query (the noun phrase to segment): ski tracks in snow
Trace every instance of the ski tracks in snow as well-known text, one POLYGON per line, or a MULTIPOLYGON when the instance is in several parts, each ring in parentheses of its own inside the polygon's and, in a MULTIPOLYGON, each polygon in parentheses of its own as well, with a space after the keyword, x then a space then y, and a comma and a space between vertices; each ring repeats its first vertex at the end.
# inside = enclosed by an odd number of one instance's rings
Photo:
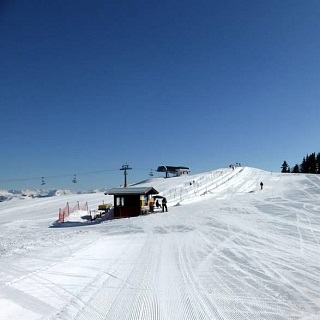
POLYGON ((11 222, 12 230, 18 231, 18 239, 3 227, 5 234, 1 259, 2 277, 0 302, 17 304, 12 310, 22 310, 18 315, 21 319, 62 320, 257 320, 265 319, 280 320, 316 320, 320 312, 320 275, 319 243, 320 235, 319 200, 314 200, 320 179, 301 176, 301 188, 289 189, 292 177, 266 174, 258 177, 245 168, 241 173, 229 180, 211 194, 201 197, 201 202, 182 202, 180 206, 169 207, 169 212, 109 222, 83 228, 43 229, 41 220, 39 227, 29 224, 29 230, 18 227, 16 222, 11 222), (266 183, 266 189, 260 192, 255 186, 261 179, 266 183), (235 185, 228 188, 228 182, 235 185))

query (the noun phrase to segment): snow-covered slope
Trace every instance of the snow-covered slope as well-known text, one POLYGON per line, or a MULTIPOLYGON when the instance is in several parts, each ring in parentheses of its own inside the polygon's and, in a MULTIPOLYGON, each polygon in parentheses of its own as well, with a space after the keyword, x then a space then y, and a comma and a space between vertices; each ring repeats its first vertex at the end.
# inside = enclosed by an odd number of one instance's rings
POLYGON ((138 184, 135 186, 152 186, 158 191, 160 195, 165 196, 172 205, 185 203, 189 201, 202 201, 204 196, 214 195, 216 197, 214 198, 229 197, 239 194, 251 192, 256 192, 259 188, 260 183, 262 180, 267 187, 274 186, 274 182, 279 180, 282 174, 278 173, 274 173, 252 168, 244 167, 237 167, 233 170, 228 168, 216 170, 209 172, 190 176, 188 175, 179 177, 151 179, 138 184))
POLYGON ((0 203, 0 303, 0 319, 109 319, 185 320, 198 319, 242 320, 253 319, 302 320, 319 319, 320 309, 320 260, 319 256, 320 238, 320 175, 314 175, 273 173, 251 168, 228 168, 196 175, 165 179, 161 178, 144 181, 138 185, 151 185, 169 200, 169 212, 80 226, 76 223, 73 227, 51 228, 57 217, 58 209, 67 203, 88 202, 90 209, 96 209, 99 203, 112 201, 112 197, 100 193, 29 199, 21 201, 7 201, 0 203), (264 182, 264 190, 260 190, 259 182, 264 182))

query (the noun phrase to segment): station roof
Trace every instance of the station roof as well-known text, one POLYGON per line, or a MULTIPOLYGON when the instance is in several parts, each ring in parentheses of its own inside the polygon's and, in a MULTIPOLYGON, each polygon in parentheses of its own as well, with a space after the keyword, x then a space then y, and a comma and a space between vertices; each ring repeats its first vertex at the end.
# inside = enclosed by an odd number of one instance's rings
POLYGON ((157 168, 157 172, 166 172, 175 173, 177 169, 182 169, 191 170, 187 167, 183 166, 160 166, 157 168))
POLYGON ((143 195, 158 194, 159 192, 152 187, 128 187, 124 188, 113 188, 105 192, 105 195, 143 195))

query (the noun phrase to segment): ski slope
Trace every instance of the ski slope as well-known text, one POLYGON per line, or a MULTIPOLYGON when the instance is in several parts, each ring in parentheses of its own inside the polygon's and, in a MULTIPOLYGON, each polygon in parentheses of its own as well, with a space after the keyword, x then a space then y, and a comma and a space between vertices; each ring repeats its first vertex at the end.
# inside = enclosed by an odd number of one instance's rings
POLYGON ((158 212, 150 215, 127 219, 85 223, 66 224, 58 228, 53 227, 58 217, 58 209, 67 203, 86 202, 93 211, 102 202, 112 201, 112 197, 101 194, 66 195, 47 198, 7 201, 0 203, 0 319, 15 319, 34 320, 38 319, 81 320, 97 319, 146 320, 242 320, 253 319, 284 320, 318 320, 320 316, 320 175, 314 175, 273 173, 247 167, 234 169, 221 169, 201 174, 167 179, 162 178, 152 179, 142 182, 139 186, 152 186, 168 199, 169 213, 158 212), (264 190, 259 190, 260 180, 264 183, 264 190))

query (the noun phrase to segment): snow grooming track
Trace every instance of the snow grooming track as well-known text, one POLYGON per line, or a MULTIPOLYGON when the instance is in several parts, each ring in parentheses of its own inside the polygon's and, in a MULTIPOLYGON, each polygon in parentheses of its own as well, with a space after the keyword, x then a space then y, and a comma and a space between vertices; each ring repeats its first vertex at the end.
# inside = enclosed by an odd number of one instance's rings
MULTIPOLYGON (((74 272, 69 277, 71 278, 78 277, 80 283, 86 282, 87 278, 80 274, 78 275, 70 268, 64 268, 63 266, 71 260, 69 255, 57 260, 51 261, 47 259, 46 255, 42 254, 40 258, 36 257, 30 258, 30 265, 28 269, 15 266, 11 263, 11 270, 20 271, 22 276, 18 278, 13 282, 7 282, 5 287, 16 290, 16 296, 21 298, 14 301, 23 307, 25 305, 25 301, 31 300, 35 301, 29 306, 35 307, 41 303, 44 304, 48 302, 48 304, 51 308, 50 314, 55 314, 56 306, 61 304, 61 301, 69 301, 70 297, 76 298, 78 305, 84 304, 79 297, 78 299, 74 293, 74 288, 69 286, 61 279, 67 279, 68 275, 67 270, 74 272), (43 262, 50 263, 43 266, 43 262), (51 297, 47 301, 46 297, 51 297)), ((43 307, 38 310, 44 312, 43 307)), ((81 246, 81 240, 79 239, 80 248, 81 246)), ((88 249, 92 243, 90 245, 86 244, 88 249)), ((91 241, 95 238, 91 237, 91 241)))
POLYGON ((131 264, 129 276, 131 287, 127 288, 125 287, 120 290, 119 293, 107 314, 107 319, 113 320, 120 319, 128 320, 131 319, 160 319, 159 314, 159 310, 155 296, 151 287, 153 277, 157 274, 154 269, 154 262, 157 256, 158 247, 155 239, 147 238, 138 255, 134 259, 134 263, 131 264))
MULTIPOLYGON (((319 285, 319 278, 314 278, 311 272, 305 273, 303 269, 312 270, 315 266, 319 255, 316 253, 309 263, 311 262, 310 268, 305 265, 307 261, 302 262, 301 258, 297 260, 289 258, 290 252, 294 252, 301 249, 301 243, 308 243, 308 254, 311 258, 313 255, 312 241, 314 237, 310 236, 310 241, 306 242, 302 232, 296 236, 290 226, 299 228, 300 231, 305 229, 300 220, 298 226, 293 219, 288 221, 287 214, 293 217, 302 210, 297 207, 297 203, 287 199, 286 206, 279 205, 278 201, 274 204, 270 203, 270 208, 263 207, 263 212, 260 211, 261 205, 257 202, 251 202, 256 208, 249 209, 250 212, 257 212, 259 220, 255 223, 241 226, 234 215, 229 222, 241 227, 242 232, 246 231, 248 235, 247 239, 253 238, 250 242, 246 243, 241 241, 239 248, 236 252, 242 252, 249 254, 247 258, 242 260, 251 266, 251 277, 256 281, 255 288, 261 288, 261 294, 255 294, 253 297, 266 296, 267 305, 262 305, 261 311, 268 309, 271 305, 270 314, 277 309, 277 313, 272 315, 272 319, 305 319, 305 316, 312 305, 316 305, 316 300, 312 301, 308 301, 307 296, 298 289, 306 284, 315 283, 308 291, 314 293, 315 298, 320 296, 316 292, 317 282, 319 285), (259 221, 263 219, 269 223, 260 225, 259 221), (266 244, 274 250, 265 250, 266 244), (261 252, 266 252, 262 256, 261 252), (262 277, 256 277, 260 274, 262 277)), ((241 208, 238 204, 234 209, 234 212, 241 212, 241 208)), ((243 265, 238 262, 238 266, 243 265)), ((244 284, 240 287, 245 287, 244 284)))
MULTIPOLYGON (((211 279, 203 282, 199 280, 199 294, 203 296, 203 300, 207 299, 207 306, 212 306, 212 314, 208 319, 258 319, 263 315, 259 312, 259 307, 264 304, 265 299, 259 298, 260 294, 256 290, 256 276, 252 278, 251 273, 256 271, 252 269, 244 262, 251 257, 247 257, 241 247, 237 248, 236 244, 242 236, 233 233, 226 233, 227 238, 219 244, 219 250, 214 249, 203 262, 200 263, 195 274, 197 279, 211 279), (234 248, 234 251, 226 250, 231 244, 234 248), (245 290, 239 288, 246 288, 245 290)), ((218 243, 217 239, 212 239, 212 243, 218 243)), ((272 319, 277 319, 277 316, 274 314, 272 319)), ((223 226, 221 226, 221 232, 223 232, 223 226)), ((268 309, 267 305, 264 305, 264 308, 268 309)), ((268 308, 272 313, 272 307, 268 308)))
POLYGON ((164 225, 163 229, 166 233, 163 232, 162 239, 162 254, 158 280, 158 286, 160 289, 160 300, 164 311, 165 309, 165 315, 164 320, 177 319, 196 319, 193 309, 192 302, 189 298, 187 284, 184 279, 179 261, 180 250, 180 241, 176 241, 189 232, 188 228, 179 227, 182 225, 174 226, 170 226, 169 222, 168 225, 164 225), (168 282, 170 285, 168 288, 168 282))
MULTIPOLYGON (((197 228, 197 222, 192 222, 197 230, 201 230, 195 239, 203 238, 207 246, 196 242, 192 247, 193 251, 188 254, 188 245, 180 256, 180 263, 190 269, 195 263, 196 272, 185 270, 184 274, 187 282, 192 284, 194 291, 203 296, 198 302, 208 298, 206 306, 211 308, 212 314, 204 319, 241 319, 241 320, 266 318, 283 320, 292 319, 305 319, 305 315, 311 312, 311 306, 317 304, 316 300, 308 301, 307 297, 297 289, 303 286, 302 281, 295 280, 295 275, 301 273, 300 260, 296 268, 289 273, 285 271, 284 266, 288 264, 287 253, 294 251, 294 246, 298 239, 288 239, 286 234, 281 235, 288 221, 280 216, 270 216, 273 222, 283 221, 283 227, 279 229, 279 233, 274 239, 274 229, 272 223, 267 230, 265 225, 258 221, 262 219, 268 221, 265 213, 260 217, 261 211, 253 206, 249 211, 256 214, 251 216, 249 225, 243 216, 248 210, 247 204, 242 209, 238 202, 236 207, 230 207, 228 214, 219 213, 218 217, 219 221, 214 221, 214 216, 207 216, 206 228, 197 228), (264 246, 269 243, 275 248, 268 260, 268 253, 265 257, 260 253, 265 251, 264 246), (219 315, 215 312, 216 300, 219 307, 219 315), (283 269, 284 273, 277 274, 277 270, 283 269), (200 257, 197 263, 193 257, 200 257), (291 302, 297 300, 298 306, 291 302), (202 263, 200 260, 201 254, 203 254, 202 263), (278 279, 274 284, 272 279, 278 279), (216 248, 211 246, 216 243, 216 248), (192 281, 192 277, 198 280, 192 281)), ((319 296, 316 292, 316 284, 310 288, 310 292, 314 292, 314 297, 319 296)), ((308 278, 306 283, 319 283, 319 279, 312 279, 308 278)), ((318 248, 317 236, 311 236, 310 241, 315 242, 318 248)), ((197 209, 197 218, 200 222, 203 216, 197 209)), ((296 211, 295 205, 289 209, 291 214, 296 211)), ((303 231, 304 227, 300 222, 299 228, 303 231)), ((251 200, 250 205, 259 204, 251 200)), ((205 202, 202 202, 201 208, 205 208, 205 202)), ((314 262, 320 259, 314 256, 314 262)), ((308 249, 313 249, 308 242, 308 249)))
POLYGON ((184 287, 188 287, 188 289, 185 294, 186 294, 188 303, 186 306, 188 311, 188 317, 185 318, 187 319, 211 320, 212 319, 223 320, 220 309, 215 305, 214 300, 208 299, 205 291, 195 276, 195 270, 190 266, 194 266, 194 261, 190 261, 193 256, 189 251, 187 245, 183 245, 180 249, 179 254, 179 263, 184 280, 184 287))
MULTIPOLYGON (((80 320, 97 319, 116 319, 111 315, 114 311, 122 313, 125 306, 130 295, 126 295, 126 293, 136 289, 130 279, 135 260, 141 249, 145 241, 141 234, 132 238, 131 241, 122 241, 122 236, 113 236, 114 244, 110 243, 111 238, 101 239, 95 250, 96 254, 87 253, 87 257, 82 255, 81 259, 99 258, 99 274, 84 288, 80 291, 70 303, 68 302, 65 307, 59 314, 59 319, 63 319, 67 320, 72 319, 80 320), (114 243, 121 240, 122 245, 115 250, 114 243), (78 300, 85 301, 80 309, 77 303, 78 300), (107 259, 112 251, 112 260, 107 259), (118 303, 124 297, 124 303, 118 303), (103 248, 103 243, 109 244, 103 248)), ((54 316, 52 319, 56 319, 54 316)))
MULTIPOLYGON (((168 290, 168 282, 176 281, 174 265, 169 262, 175 257, 172 253, 172 244, 170 231, 161 223, 152 225, 151 221, 155 220, 159 221, 157 216, 153 215, 131 220, 140 225, 148 236, 139 256, 137 258, 130 275, 130 283, 134 286, 132 290, 128 290, 121 293, 110 310, 107 319, 114 319, 137 320, 141 319, 160 320, 169 320, 172 314, 176 314, 176 311, 172 305, 180 307, 180 300, 175 302, 176 294, 172 295, 171 290, 168 290), (168 314, 167 310, 173 308, 172 312, 168 314)), ((173 289, 179 288, 180 282, 173 289)))

